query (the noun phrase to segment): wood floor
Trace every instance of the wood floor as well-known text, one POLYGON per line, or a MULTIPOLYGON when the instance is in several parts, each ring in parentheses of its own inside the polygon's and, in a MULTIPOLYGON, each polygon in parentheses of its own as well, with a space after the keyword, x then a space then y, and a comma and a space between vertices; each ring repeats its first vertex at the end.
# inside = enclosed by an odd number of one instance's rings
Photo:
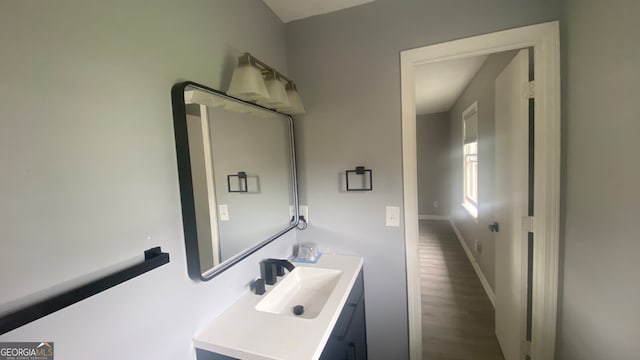
POLYGON ((494 325, 494 309, 449 222, 441 220, 420 220, 420 236, 419 243, 422 301, 423 360, 504 360, 495 336, 494 325))

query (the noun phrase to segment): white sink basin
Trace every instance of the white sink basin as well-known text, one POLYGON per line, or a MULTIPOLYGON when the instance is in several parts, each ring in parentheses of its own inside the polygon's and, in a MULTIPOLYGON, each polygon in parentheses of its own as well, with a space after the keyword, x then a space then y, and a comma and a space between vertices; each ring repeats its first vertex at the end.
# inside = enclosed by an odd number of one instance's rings
POLYGON ((313 319, 319 315, 340 278, 342 271, 329 269, 310 267, 297 267, 290 273, 267 294, 256 306, 256 310, 271 313, 302 318, 309 319, 313 319), (304 308, 304 312, 298 316, 293 313, 293 307, 301 304, 304 308))

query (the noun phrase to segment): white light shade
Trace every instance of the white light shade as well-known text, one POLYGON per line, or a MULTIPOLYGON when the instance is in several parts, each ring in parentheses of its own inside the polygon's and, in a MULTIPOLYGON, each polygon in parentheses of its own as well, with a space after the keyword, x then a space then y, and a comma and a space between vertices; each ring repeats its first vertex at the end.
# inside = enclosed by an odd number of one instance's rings
POLYGON ((277 108, 278 111, 289 114, 293 115, 300 114, 304 114, 305 110, 299 94, 294 86, 287 86, 286 93, 289 100, 290 106, 286 107, 277 108))
POLYGON ((269 108, 285 108, 291 106, 285 89, 285 85, 280 80, 275 77, 271 75, 266 77, 265 83, 267 90, 269 94, 269 99, 262 100, 256 101, 260 105, 269 108))
POLYGON ((184 93, 185 100, 185 104, 198 104, 213 107, 223 106, 225 100, 223 98, 215 96, 207 92, 196 89, 192 90, 189 90, 184 93))
POLYGON ((248 101, 255 101, 267 99, 270 97, 260 70, 257 68, 249 64, 240 64, 235 68, 227 94, 248 101))

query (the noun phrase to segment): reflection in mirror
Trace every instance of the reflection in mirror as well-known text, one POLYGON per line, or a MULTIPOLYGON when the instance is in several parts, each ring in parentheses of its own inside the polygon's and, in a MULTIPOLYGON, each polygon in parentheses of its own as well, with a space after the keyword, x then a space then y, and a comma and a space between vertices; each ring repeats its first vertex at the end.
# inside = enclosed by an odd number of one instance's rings
POLYGON ((297 190, 295 172, 292 120, 289 116, 227 96, 213 89, 191 82, 175 84, 172 90, 174 121, 185 239, 188 261, 189 273, 192 278, 207 280, 218 274, 296 226, 298 222, 297 190))

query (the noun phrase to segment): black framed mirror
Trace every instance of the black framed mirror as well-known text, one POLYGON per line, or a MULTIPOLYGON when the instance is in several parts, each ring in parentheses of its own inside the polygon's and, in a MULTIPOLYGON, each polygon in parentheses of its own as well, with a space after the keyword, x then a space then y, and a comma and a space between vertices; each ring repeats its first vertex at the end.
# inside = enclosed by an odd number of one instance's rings
POLYGON ((209 280, 297 226, 299 218, 292 117, 227 95, 222 92, 191 81, 176 83, 171 89, 183 225, 189 275, 192 279, 209 280))

